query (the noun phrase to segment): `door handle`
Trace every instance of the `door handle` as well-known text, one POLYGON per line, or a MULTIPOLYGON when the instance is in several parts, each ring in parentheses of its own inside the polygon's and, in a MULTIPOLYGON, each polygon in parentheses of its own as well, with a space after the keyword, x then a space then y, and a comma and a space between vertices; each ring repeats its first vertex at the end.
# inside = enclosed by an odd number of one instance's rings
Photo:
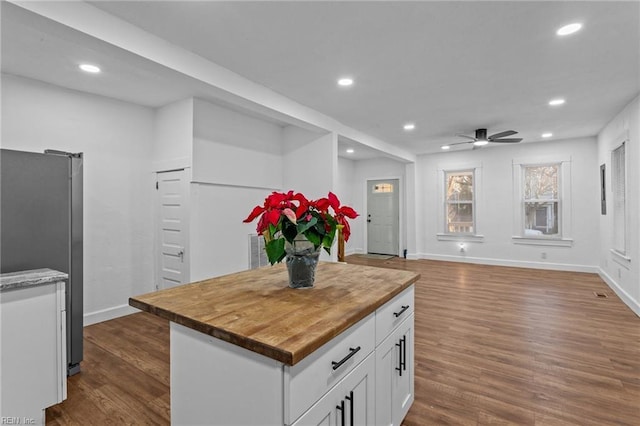
POLYGON ((403 314, 410 306, 408 305, 402 305, 401 307, 402 309, 398 312, 394 312, 394 317, 396 317, 396 318, 403 314))
POLYGON ((350 351, 348 355, 346 355, 342 360, 335 362, 337 361, 332 361, 332 369, 335 370, 339 368, 341 366, 348 360, 356 354, 361 348, 361 346, 357 346, 356 348, 349 348, 350 351))
POLYGON ((341 426, 345 426, 345 411, 344 407, 345 403, 343 399, 341 402, 341 405, 337 405, 335 409, 340 410, 341 414, 341 426))
POLYGON ((398 343, 394 344, 399 348, 398 361, 398 367, 394 368, 399 372, 399 376, 402 376, 403 358, 403 350, 402 339, 400 339, 398 343))
POLYGON ((350 391, 350 395, 345 397, 346 400, 350 401, 350 426, 353 426, 354 424, 354 395, 353 391, 350 391))
POLYGON ((184 260, 184 249, 182 249, 176 254, 180 257, 180 261, 183 262, 184 260))

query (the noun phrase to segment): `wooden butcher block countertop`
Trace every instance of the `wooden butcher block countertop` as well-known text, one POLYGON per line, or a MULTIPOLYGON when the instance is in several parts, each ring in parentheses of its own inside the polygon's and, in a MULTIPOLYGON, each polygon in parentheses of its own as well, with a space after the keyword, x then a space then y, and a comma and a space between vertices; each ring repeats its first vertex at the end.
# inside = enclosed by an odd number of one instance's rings
POLYGON ((315 287, 308 289, 293 289, 288 287, 288 277, 285 265, 280 264, 223 276, 131 298, 128 303, 134 307, 274 359, 288 365, 293 365, 371 313, 418 280, 419 276, 413 272, 331 262, 320 262, 316 274, 315 287))

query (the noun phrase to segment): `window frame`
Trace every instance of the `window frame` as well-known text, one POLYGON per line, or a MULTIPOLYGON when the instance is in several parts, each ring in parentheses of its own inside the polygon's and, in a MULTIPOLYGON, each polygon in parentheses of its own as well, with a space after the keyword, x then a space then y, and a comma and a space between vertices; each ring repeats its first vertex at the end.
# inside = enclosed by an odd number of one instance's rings
POLYGON ((437 228, 436 239, 440 241, 483 242, 484 236, 478 232, 482 226, 482 212, 483 210, 481 202, 482 198, 482 164, 475 163, 469 164, 463 164, 456 162, 447 163, 443 166, 442 163, 437 169, 437 192, 439 195, 438 202, 438 206, 436 218, 437 222, 437 228), (473 233, 454 233, 448 232, 447 219, 447 210, 446 183, 448 173, 461 173, 464 172, 471 172, 473 177, 473 233))
POLYGON ((476 228, 476 210, 475 169, 465 169, 467 170, 444 171, 444 203, 442 207, 444 208, 444 233, 450 235, 459 235, 461 236, 474 235, 476 228), (469 232, 454 232, 450 231, 449 214, 449 207, 452 205, 460 205, 463 204, 467 204, 471 205, 472 215, 471 227, 473 231, 469 232), (471 201, 463 200, 459 200, 455 202, 449 200, 447 196, 448 182, 450 176, 468 176, 471 176, 471 201))
POLYGON ((620 142, 615 148, 611 150, 611 180, 612 220, 611 218, 612 228, 611 252, 615 261, 628 269, 631 260, 628 256, 629 252, 629 241, 627 235, 629 217, 628 188, 628 164, 627 145, 628 137, 619 137, 620 142), (617 188, 617 174, 615 155, 617 150, 622 150, 623 154, 623 167, 622 182, 624 186, 623 190, 622 225, 622 230, 619 234, 621 235, 623 248, 621 251, 616 240, 618 221, 616 219, 620 213, 616 206, 617 204, 616 194, 618 193, 617 188))
MULTIPOLYGON (((562 164, 554 162, 555 163, 535 164, 526 164, 521 166, 522 174, 522 194, 520 206, 520 210, 522 215, 522 225, 521 234, 524 238, 526 234, 526 204, 534 202, 543 203, 557 203, 557 232, 554 234, 543 234, 538 236, 530 235, 526 237, 533 238, 556 239, 562 237, 562 196, 561 192, 562 184, 562 164), (557 176, 556 181, 556 198, 543 199, 529 198, 525 198, 524 184, 526 186, 526 173, 528 168, 535 168, 537 167, 556 167, 556 172, 557 176)), ((537 221, 537 211, 535 220, 537 221)))
POLYGON ((571 195, 571 158, 560 158, 556 156, 542 156, 537 158, 514 159, 512 164, 513 176, 513 230, 512 243, 517 244, 570 247, 574 244, 571 235, 571 210, 572 206, 571 195), (558 233, 551 235, 525 235, 525 200, 524 196, 525 172, 527 167, 549 166, 558 165, 558 233))

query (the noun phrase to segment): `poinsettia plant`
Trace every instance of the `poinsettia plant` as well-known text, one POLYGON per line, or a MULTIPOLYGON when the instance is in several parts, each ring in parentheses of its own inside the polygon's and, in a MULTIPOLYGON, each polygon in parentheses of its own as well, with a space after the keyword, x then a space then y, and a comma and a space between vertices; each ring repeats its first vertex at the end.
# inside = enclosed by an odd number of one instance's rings
POLYGON ((325 197, 315 200, 309 200, 303 194, 290 191, 286 193, 274 192, 266 198, 263 205, 257 205, 243 222, 248 223, 259 217, 256 231, 265 238, 265 248, 269 261, 272 265, 283 260, 286 254, 285 249, 285 240, 292 244, 297 235, 302 234, 313 244, 315 249, 322 247, 330 254, 330 250, 333 243, 338 225, 343 225, 343 233, 345 241, 348 241, 350 234, 350 228, 347 218, 355 219, 358 215, 353 208, 346 206, 341 206, 338 197, 331 192, 325 197))

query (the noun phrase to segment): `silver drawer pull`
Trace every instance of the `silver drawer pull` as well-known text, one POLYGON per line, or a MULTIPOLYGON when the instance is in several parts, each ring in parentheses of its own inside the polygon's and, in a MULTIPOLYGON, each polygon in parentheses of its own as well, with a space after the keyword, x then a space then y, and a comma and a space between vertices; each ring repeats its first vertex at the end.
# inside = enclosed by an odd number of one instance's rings
POLYGON ((358 346, 355 348, 349 348, 350 352, 349 354, 345 356, 342 360, 338 361, 339 362, 332 361, 332 366, 333 370, 337 369, 358 352, 361 348, 362 347, 358 346))

